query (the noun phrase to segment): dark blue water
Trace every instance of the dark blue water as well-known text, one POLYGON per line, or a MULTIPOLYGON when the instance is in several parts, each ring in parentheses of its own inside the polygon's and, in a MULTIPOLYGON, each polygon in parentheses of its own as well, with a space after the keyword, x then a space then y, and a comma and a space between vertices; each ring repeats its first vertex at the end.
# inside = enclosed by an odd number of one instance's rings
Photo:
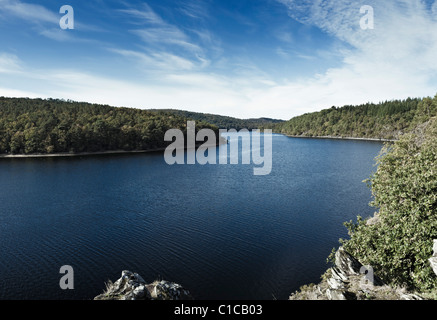
POLYGON ((371 199, 370 191, 363 182, 375 169, 374 160, 382 146, 378 142, 287 138, 276 134, 273 138, 273 169, 269 176, 253 176, 253 165, 166 165, 162 153, 127 155, 97 156, 78 158, 0 159, 0 299, 91 299, 102 292, 106 281, 118 279, 125 268, 137 272, 147 281, 162 279, 178 282, 190 290, 196 299, 285 299, 302 285, 318 281, 327 267, 326 259, 333 247, 337 247, 339 237, 348 237, 343 222, 374 213, 368 204, 371 199), (74 269, 74 290, 60 290, 61 265, 71 265, 74 269))

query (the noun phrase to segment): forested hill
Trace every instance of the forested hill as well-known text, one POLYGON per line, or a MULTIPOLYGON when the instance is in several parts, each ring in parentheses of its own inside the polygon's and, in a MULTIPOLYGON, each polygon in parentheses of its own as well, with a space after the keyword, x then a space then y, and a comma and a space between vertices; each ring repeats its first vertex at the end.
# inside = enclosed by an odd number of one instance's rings
POLYGON ((269 129, 273 128, 276 124, 284 122, 284 120, 266 118, 244 119, 240 119, 232 117, 213 114, 202 113, 187 111, 172 109, 153 109, 149 111, 162 112, 167 112, 171 113, 190 119, 197 121, 203 121, 214 125, 222 129, 234 129, 238 130, 245 129, 251 130, 256 129, 269 129))
POLYGON ((286 122, 276 125, 275 130, 276 132, 294 136, 320 136, 368 138, 387 139, 397 139, 404 133, 412 129, 417 125, 425 121, 431 117, 437 115, 437 95, 433 98, 416 99, 397 100, 382 102, 378 104, 369 103, 356 106, 348 105, 340 108, 334 107, 317 112, 305 114, 294 118, 286 122))
POLYGON ((395 139, 431 117, 437 115, 437 96, 433 98, 386 101, 382 103, 353 106, 336 107, 296 117, 286 122, 269 118, 251 119, 239 119, 230 117, 177 110, 147 110, 113 107, 105 105, 50 99, 6 98, 0 96, 0 154, 37 154, 93 152, 122 150, 127 151, 156 149, 165 147, 168 143, 164 141, 164 134, 168 129, 179 128, 185 131, 187 120, 196 120, 196 131, 203 128, 222 129, 258 129, 273 128, 275 132, 298 136, 324 136, 395 139))
MULTIPOLYGON (((94 152, 122 150, 126 151, 141 150, 151 150, 165 147, 169 142, 164 142, 164 134, 169 129, 186 129, 187 118, 168 112, 154 112, 138 109, 113 107, 104 105, 49 99, 5 98, 0 96, 0 154, 41 154, 94 152)), ((218 128, 214 126, 197 120, 195 129, 210 128, 217 132, 218 128)))

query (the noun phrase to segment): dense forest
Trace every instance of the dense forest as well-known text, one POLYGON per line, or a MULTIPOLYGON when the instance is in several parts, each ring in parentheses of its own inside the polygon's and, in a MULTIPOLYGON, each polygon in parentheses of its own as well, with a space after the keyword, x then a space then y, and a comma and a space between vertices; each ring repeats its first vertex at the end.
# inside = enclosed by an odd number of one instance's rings
POLYGON ((201 121, 209 123, 218 127, 222 129, 234 129, 238 130, 245 129, 251 130, 256 129, 264 130, 262 129, 271 129, 275 127, 275 125, 284 122, 284 120, 280 120, 267 118, 241 119, 231 117, 212 114, 193 112, 180 110, 170 109, 157 109, 152 111, 163 112, 167 112, 175 114, 179 116, 183 117, 197 121, 201 121))
MULTIPOLYGON (((0 154, 40 154, 93 152, 122 150, 126 151, 141 150, 151 150, 166 147, 170 142, 164 142, 164 134, 169 129, 177 129, 186 130, 187 118, 163 111, 157 112, 137 109, 112 107, 105 105, 50 99, 5 98, 0 96, 0 154)), ((196 131, 205 128, 211 128, 217 132, 218 128, 201 121, 196 121, 196 131)))
POLYGON ((389 139, 397 139, 404 133, 410 130, 425 119, 437 115, 437 100, 428 97, 423 99, 412 99, 387 101, 376 104, 371 103, 355 106, 348 105, 339 108, 334 106, 319 112, 309 113, 293 118, 288 121, 275 126, 276 132, 294 136, 325 136, 366 138, 389 139))
POLYGON ((167 129, 178 128, 186 131, 186 120, 196 120, 196 130, 211 128, 217 132, 218 128, 229 129, 272 129, 276 132, 297 136, 326 136, 395 139, 431 117, 437 115, 437 96, 434 98, 412 99, 388 101, 377 104, 368 104, 353 106, 336 107, 296 117, 286 122, 269 118, 249 119, 240 119, 223 116, 170 109, 156 110, 145 110, 130 108, 120 108, 103 105, 52 99, 6 98, 0 96, 0 154, 41 154, 93 152, 122 150, 126 151, 159 149, 169 144, 163 138, 167 129))

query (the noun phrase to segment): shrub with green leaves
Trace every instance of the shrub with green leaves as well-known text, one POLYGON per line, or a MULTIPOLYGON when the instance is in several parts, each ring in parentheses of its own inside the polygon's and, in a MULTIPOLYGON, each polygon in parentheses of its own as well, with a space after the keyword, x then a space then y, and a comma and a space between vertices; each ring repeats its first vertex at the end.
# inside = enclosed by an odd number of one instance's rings
POLYGON ((353 255, 363 263, 371 265, 375 271, 386 283, 406 287, 411 290, 416 290, 420 292, 429 292, 437 290, 437 275, 433 273, 428 260, 432 255, 433 240, 437 238, 437 120, 435 117, 427 122, 417 127, 415 131, 402 137, 399 141, 391 145, 386 145, 377 159, 378 169, 367 182, 371 188, 375 200, 370 204, 379 209, 372 223, 360 217, 356 223, 352 222, 344 223, 349 230, 350 240, 340 240, 347 251, 353 255))

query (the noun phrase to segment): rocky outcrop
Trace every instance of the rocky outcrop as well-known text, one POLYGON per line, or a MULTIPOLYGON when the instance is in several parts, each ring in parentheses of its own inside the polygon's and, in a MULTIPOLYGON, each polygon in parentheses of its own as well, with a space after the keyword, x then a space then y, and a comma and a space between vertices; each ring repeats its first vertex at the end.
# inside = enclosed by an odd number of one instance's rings
POLYGON ((119 279, 113 283, 110 280, 106 285, 106 289, 104 293, 95 297, 94 300, 193 300, 190 292, 178 284, 162 280, 163 281, 156 281, 148 285, 143 278, 139 274, 124 270, 119 279))
POLYGON ((302 287, 299 291, 292 294, 289 299, 292 300, 422 300, 423 298, 416 294, 408 293, 405 289, 393 288, 385 284, 378 276, 373 273, 373 269, 369 266, 364 266, 356 259, 340 246, 335 255, 335 264, 322 277, 322 281, 316 285, 314 284, 302 287))
MULTIPOLYGON (((298 291, 290 295, 289 300, 424 300, 420 295, 408 292, 402 288, 393 288, 387 285, 375 274, 370 266, 364 266, 355 258, 342 247, 340 247, 335 254, 335 263, 333 267, 328 269, 326 273, 322 276, 322 281, 318 284, 313 284, 304 286, 298 291)), ((162 280, 147 284, 143 278, 138 274, 130 271, 123 271, 121 277, 114 283, 110 281, 106 284, 106 288, 105 292, 95 297, 94 300, 193 300, 190 292, 177 283, 170 282, 162 280)), ((429 260, 431 266, 437 277, 437 240, 433 241, 433 255, 429 260)))
POLYGON ((437 276, 437 240, 433 240, 433 255, 429 260, 429 261, 434 272, 437 276))

